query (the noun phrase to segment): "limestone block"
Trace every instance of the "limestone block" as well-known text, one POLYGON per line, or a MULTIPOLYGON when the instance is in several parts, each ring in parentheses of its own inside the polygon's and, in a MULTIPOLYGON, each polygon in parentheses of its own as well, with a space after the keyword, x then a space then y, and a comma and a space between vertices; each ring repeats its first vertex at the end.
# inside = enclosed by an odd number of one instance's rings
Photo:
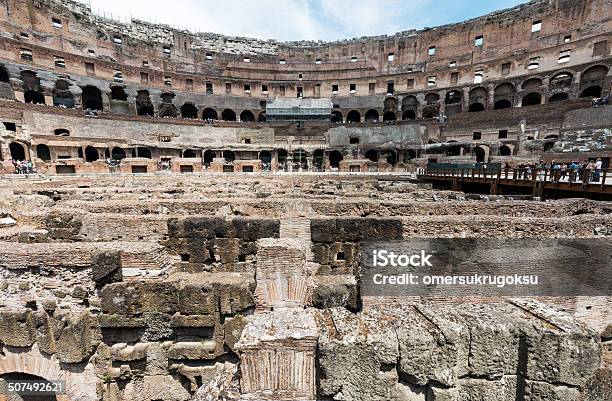
POLYGON ((171 326, 176 328, 177 327, 214 327, 219 318, 214 315, 183 315, 176 312, 171 318, 171 326))
POLYGON ((84 361, 90 356, 100 340, 94 320, 87 311, 77 315, 69 316, 66 320, 66 325, 62 330, 57 341, 57 356, 60 361, 66 363, 78 363, 84 361))
POLYGON ((224 339, 225 343, 229 348, 232 352, 236 352, 235 349, 235 345, 239 340, 241 336, 243 330, 247 323, 247 319, 241 316, 226 318, 224 324, 224 339))
POLYGON ((147 281, 145 282, 122 282, 109 284, 103 287, 100 293, 101 303, 103 312, 111 314, 115 313, 129 315, 141 315, 146 312, 173 313, 178 310, 178 292, 177 283, 172 281, 147 281))
POLYGON ((27 347, 32 345, 35 340, 33 323, 30 313, 26 311, 17 311, 5 310, 0 312, 0 343, 11 346, 22 347, 27 347))
POLYGON ((182 284, 179 291, 179 310, 182 315, 211 315, 218 311, 218 305, 217 296, 214 285, 211 282, 191 280, 190 281, 182 284))
POLYGON ((312 277, 311 292, 311 305, 320 309, 339 307, 345 307, 351 310, 357 310, 359 303, 358 286, 354 275, 342 275, 340 276, 316 276, 312 277))
POLYGON ((341 218, 337 219, 311 219, 311 237, 313 242, 333 243, 336 242, 357 242, 375 239, 379 241, 390 240, 397 240, 402 239, 402 224, 399 219, 377 218, 341 218))
POLYGON ((121 257, 119 251, 101 251, 93 253, 92 257, 92 277, 94 281, 98 282, 102 281, 107 282, 116 282, 122 280, 121 271, 121 257))
POLYGON ((156 376, 145 376, 143 380, 142 393, 134 394, 134 400, 150 400, 173 401, 185 401, 190 399, 191 395, 181 384, 179 380, 169 375, 160 375, 156 376))
POLYGON ((69 240, 77 240, 82 226, 82 222, 81 219, 73 214, 65 212, 52 212, 46 217, 45 222, 46 227, 49 232, 49 236, 54 239, 69 240))
POLYGON ((223 354, 223 350, 222 343, 220 347, 218 342, 213 340, 206 340, 208 341, 192 342, 180 342, 172 344, 167 351, 168 358, 174 359, 207 360, 214 359, 223 354))
POLYGON ((562 385, 557 385, 545 382, 529 381, 526 382, 525 401, 575 401, 580 399, 580 392, 577 388, 569 387, 562 385))

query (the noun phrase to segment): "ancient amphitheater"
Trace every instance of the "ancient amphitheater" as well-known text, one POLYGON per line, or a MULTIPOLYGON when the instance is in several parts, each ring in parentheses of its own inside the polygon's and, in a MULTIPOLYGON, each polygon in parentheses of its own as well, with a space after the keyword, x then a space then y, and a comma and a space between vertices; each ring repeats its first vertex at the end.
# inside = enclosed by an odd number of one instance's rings
POLYGON ((608 172, 612 142, 611 69, 612 0, 538 0, 460 23, 381 36, 329 42, 283 42, 183 31, 134 19, 128 24, 94 15, 87 5, 69 0, 0 0, 0 273, 0 400, 207 401, 225 400, 554 401, 612 401, 612 244, 612 173, 608 172), (370 292, 364 254, 373 241, 401 244, 417 241, 432 248, 441 242, 476 259, 473 265, 499 266, 509 273, 520 269, 539 272, 553 293, 488 295, 465 293, 402 296, 370 292), (29 381, 63 384, 55 396, 13 392, 10 385, 29 381), (574 280, 591 285, 578 292, 566 291, 574 280), (569 248, 585 259, 562 259, 569 248))

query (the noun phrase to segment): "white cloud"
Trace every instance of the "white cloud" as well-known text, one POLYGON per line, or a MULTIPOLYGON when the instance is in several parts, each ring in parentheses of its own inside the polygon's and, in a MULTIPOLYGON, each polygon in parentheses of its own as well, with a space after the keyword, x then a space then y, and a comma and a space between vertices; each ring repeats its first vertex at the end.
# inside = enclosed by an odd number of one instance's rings
POLYGON ((91 6, 94 12, 98 9, 123 18, 134 17, 197 31, 221 33, 229 35, 252 36, 266 39, 291 40, 332 40, 370 35, 387 34, 411 28, 405 24, 417 22, 419 11, 424 9, 431 0, 415 0, 408 2, 401 0, 262 0, 255 1, 247 0, 175 0, 171 2, 146 0, 91 0, 91 6))

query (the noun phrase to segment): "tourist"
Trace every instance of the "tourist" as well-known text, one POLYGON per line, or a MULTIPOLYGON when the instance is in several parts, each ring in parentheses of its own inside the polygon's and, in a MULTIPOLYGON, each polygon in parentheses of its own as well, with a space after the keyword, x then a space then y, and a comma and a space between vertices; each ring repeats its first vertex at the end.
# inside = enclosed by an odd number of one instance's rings
POLYGON ((594 162, 593 181, 595 182, 599 182, 601 176, 602 164, 601 158, 597 158, 595 164, 594 162))

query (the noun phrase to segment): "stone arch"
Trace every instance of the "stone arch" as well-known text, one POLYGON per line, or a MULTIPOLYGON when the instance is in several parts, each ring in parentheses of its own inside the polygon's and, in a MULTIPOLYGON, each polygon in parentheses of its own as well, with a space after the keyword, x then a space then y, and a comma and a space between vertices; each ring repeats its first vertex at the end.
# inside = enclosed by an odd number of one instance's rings
POLYGON ((530 78, 526 80, 521 84, 521 89, 523 90, 530 91, 534 91, 539 89, 542 84, 542 80, 539 78, 530 78))
POLYGON ((413 159, 417 158, 417 153, 416 151, 412 149, 409 149, 404 152, 403 159, 404 162, 407 162, 413 159))
POLYGON ((502 156, 511 156, 512 154, 512 150, 510 147, 506 145, 502 145, 499 149, 499 155, 502 156))
POLYGON ((600 97, 602 93, 602 88, 604 87, 604 83, 609 70, 608 66, 600 65, 595 65, 588 68, 581 74, 580 87, 580 97, 600 97))
POLYGON ((51 160, 51 155, 50 150, 48 146, 44 144, 40 144, 36 146, 36 153, 38 158, 46 162, 50 162, 51 160))
POLYGON ((445 114, 450 117, 462 111, 462 102, 463 98, 461 90, 452 90, 446 93, 445 100, 445 114))
POLYGON ((74 97, 72 93, 69 89, 70 85, 69 82, 63 79, 61 79, 56 81, 53 91, 53 102, 54 106, 59 106, 69 108, 73 108, 75 104, 74 97))
POLYGON ((174 118, 178 117, 178 111, 175 105, 171 103, 169 103, 163 102, 159 107, 159 117, 167 117, 174 118))
POLYGON ((383 114, 383 121, 396 121, 397 118, 395 113, 391 111, 388 111, 383 114))
POLYGON ((185 149, 183 152, 182 157, 185 158, 196 158, 197 156, 196 151, 192 149, 185 149))
POLYGON ((115 85, 111 87, 111 92, 110 97, 111 95, 111 100, 127 101, 127 93, 126 95, 124 88, 121 86, 115 85))
POLYGON ((146 90, 140 90, 137 92, 136 103, 137 114, 141 116, 154 116, 154 108, 150 98, 149 92, 146 90))
POLYGON ((549 81, 549 89, 554 91, 555 90, 566 90, 570 88, 572 84, 573 80, 573 74, 569 72, 565 71, 561 71, 552 76, 549 81))
POLYGON ((262 163, 271 163, 272 159, 271 151, 263 150, 261 152, 260 150, 258 157, 261 162, 262 160, 262 163))
POLYGON ((8 71, 4 65, 0 64, 0 82, 10 83, 10 76, 8 72, 8 71))
POLYGON ((40 84, 40 80, 35 71, 28 70, 24 70, 20 72, 20 76, 22 81, 22 87, 24 91, 31 90, 35 91, 42 92, 42 88, 40 84))
MULTIPOLYGON (((403 98, 401 107, 402 115, 405 115, 407 111, 412 111, 415 117, 418 110, 418 107, 419 103, 416 97, 412 95, 410 95, 403 98)), ((413 119, 415 118, 410 118, 413 119)))
POLYGON ((366 122, 378 122, 379 120, 379 114, 377 110, 373 109, 368 109, 370 110, 367 110, 364 117, 366 122))
POLYGON ((284 149, 279 149, 277 152, 277 159, 279 163, 283 163, 287 161, 288 156, 288 152, 284 149))
POLYGON ((522 102, 522 107, 529 106, 537 105, 541 104, 542 97, 540 93, 536 92, 531 92, 529 93, 523 97, 522 102))
POLYGON ((312 161, 313 167, 314 167, 319 170, 323 170, 324 159, 325 157, 325 153, 323 149, 316 149, 312 154, 312 161))
POLYGON ((236 121, 237 119, 236 114, 233 110, 229 109, 225 109, 224 111, 223 109, 221 116, 223 121, 236 121))
POLYGON ((234 161, 235 161, 236 157, 234 152, 230 150, 223 150, 223 158, 224 158, 226 162, 231 163, 234 161))
POLYGON ((392 150, 386 150, 382 152, 382 157, 388 164, 395 165, 398 161, 396 152, 392 150))
POLYGON ((255 120, 254 114, 249 110, 243 110, 240 114, 240 121, 245 122, 254 122, 255 120))
POLYGON ((261 112, 260 114, 259 112, 258 118, 258 122, 266 122, 267 116, 266 117, 266 112, 261 112))
POLYGON ((198 116, 198 112, 197 108, 193 103, 187 102, 182 105, 180 110, 181 112, 181 117, 183 118, 196 119, 198 116))
POLYGON ((88 162, 93 162, 98 160, 99 158, 99 153, 97 149, 96 149, 92 146, 87 146, 85 149, 85 161, 88 162))
POLYGON ((308 154, 304 149, 300 148, 294 150, 292 154, 293 158, 293 162, 298 164, 303 168, 307 168, 308 166, 308 162, 307 158, 308 154))
POLYGON ((22 352, 13 351, 8 348, 4 348, 2 353, 0 353, 0 377, 17 373, 30 375, 50 381, 61 380, 65 382, 65 394, 57 397, 58 399, 71 400, 88 400, 97 399, 96 387, 97 379, 92 365, 89 365, 82 370, 78 370, 74 371, 62 368, 60 362, 55 355, 47 356, 43 356, 36 345, 27 352, 22 352))
POLYGON ((125 158, 126 158, 126 151, 123 149, 119 147, 113 147, 110 155, 113 160, 121 160, 125 158))
POLYGON ((439 115, 439 106, 436 104, 431 104, 433 105, 428 105, 423 108, 423 115, 422 113, 423 118, 427 119, 434 118, 439 115))
POLYGON ((412 120, 416 119, 416 114, 414 110, 407 110, 403 112, 402 116, 402 120, 412 120))
POLYGON ((206 120, 217 120, 218 118, 218 114, 216 110, 211 108, 205 108, 203 111, 202 118, 206 120))
POLYGON ((476 162, 479 163, 483 163, 487 160, 485 160, 486 156, 486 152, 482 147, 478 146, 472 150, 472 152, 476 157, 476 162))
POLYGON ((371 150, 366 151, 364 157, 369 160, 373 162, 378 162, 379 158, 379 156, 378 151, 374 149, 369 149, 371 150))
POLYGON ((331 114, 331 122, 334 123, 342 123, 343 119, 343 117, 341 112, 337 110, 333 110, 331 114))
POLYGON ((13 160, 19 161, 23 161, 27 160, 25 146, 18 142, 11 142, 9 145, 9 149, 12 161, 13 160))
POLYGON ((139 147, 135 149, 137 157, 144 158, 152 159, 152 155, 150 149, 146 147, 139 147))
POLYGON ((340 164, 340 163, 343 159, 343 156, 341 152, 337 150, 335 150, 329 153, 329 157, 330 167, 334 168, 338 168, 340 164))
POLYGON ((204 152, 204 163, 206 166, 210 165, 213 161, 217 156, 215 151, 209 149, 204 152))
POLYGON ((484 111, 486 108, 488 93, 487 89, 483 87, 477 87, 470 90, 469 95, 469 99, 468 112, 477 112, 484 111))
POLYGON ((127 100, 128 97, 123 86, 118 85, 114 85, 109 89, 111 89, 110 98, 110 108, 113 113, 125 114, 129 114, 130 112, 127 100))
POLYGON ((347 115, 346 122, 351 123, 361 122, 361 117, 360 113, 356 110, 351 110, 347 115))
POLYGON ((398 102, 397 98, 390 96, 392 97, 388 97, 384 100, 383 109, 383 114, 387 112, 391 112, 395 113, 397 110, 398 106, 398 102))
POLYGON ((41 92, 33 90, 28 90, 24 92, 24 99, 25 103, 38 104, 44 105, 46 102, 44 95, 41 92))
POLYGON ((83 109, 88 110, 86 109, 93 110, 103 110, 102 95, 100 89, 94 86, 88 85, 83 88, 82 95, 82 105, 83 109))
POLYGON ((495 87, 494 92, 494 109, 500 109, 511 108, 514 103, 516 91, 515 87, 512 83, 504 82, 495 87))

